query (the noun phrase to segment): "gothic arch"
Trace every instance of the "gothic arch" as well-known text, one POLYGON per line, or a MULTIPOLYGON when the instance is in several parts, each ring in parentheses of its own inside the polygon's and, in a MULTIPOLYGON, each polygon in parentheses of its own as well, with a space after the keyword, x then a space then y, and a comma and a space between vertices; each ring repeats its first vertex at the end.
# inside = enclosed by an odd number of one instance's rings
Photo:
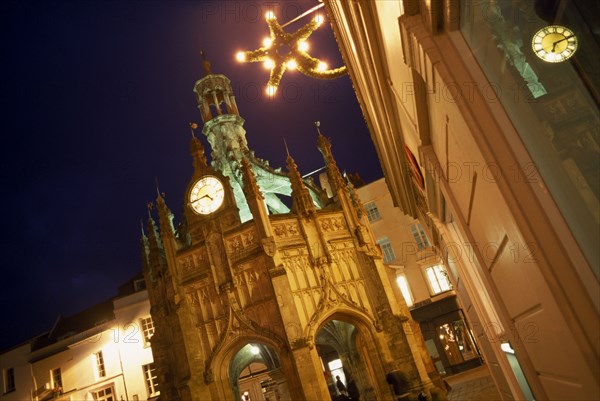
POLYGON ((307 331, 308 344, 314 344, 314 340, 316 335, 327 322, 334 319, 347 322, 352 324, 363 332, 368 333, 370 337, 375 338, 376 336, 374 328, 377 328, 377 322, 374 322, 371 316, 360 310, 354 309, 344 306, 340 306, 322 314, 313 324, 308 326, 307 331))
POLYGON ((360 311, 344 308, 337 308, 322 316, 315 330, 312 338, 316 347, 328 346, 336 350, 349 374, 355 378, 362 394, 372 393, 371 397, 384 400, 386 396, 391 395, 389 386, 385 380, 386 374, 386 362, 383 356, 387 354, 385 346, 380 340, 370 317, 360 311))
POLYGON ((253 358, 247 357, 245 361, 238 360, 236 361, 236 357, 243 348, 250 344, 257 345, 264 354, 260 359, 268 368, 280 368, 287 379, 290 390, 294 387, 299 385, 298 379, 290 362, 289 350, 279 342, 267 337, 255 335, 240 335, 226 343, 213 357, 211 363, 207 367, 207 371, 212 373, 210 379, 206 381, 210 388, 214 399, 227 400, 232 400, 239 399, 237 392, 237 384, 232 381, 237 379, 241 371, 240 366, 246 362, 250 363, 253 358), (237 361, 238 366, 235 366, 237 361))

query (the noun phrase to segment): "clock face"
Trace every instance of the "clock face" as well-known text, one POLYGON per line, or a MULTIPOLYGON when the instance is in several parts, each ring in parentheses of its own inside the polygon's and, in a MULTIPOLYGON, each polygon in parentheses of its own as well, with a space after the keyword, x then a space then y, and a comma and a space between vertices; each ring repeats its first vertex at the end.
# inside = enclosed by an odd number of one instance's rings
POLYGON ((193 186, 189 196, 189 201, 192 208, 196 213, 207 215, 217 210, 222 205, 224 198, 224 189, 220 180, 212 176, 205 176, 197 181, 193 186))
POLYGON ((532 48, 535 54, 541 59, 547 62, 558 63, 566 60, 572 56, 577 49, 578 41, 573 31, 563 26, 556 25, 552 25, 540 29, 534 36, 532 42, 532 48))

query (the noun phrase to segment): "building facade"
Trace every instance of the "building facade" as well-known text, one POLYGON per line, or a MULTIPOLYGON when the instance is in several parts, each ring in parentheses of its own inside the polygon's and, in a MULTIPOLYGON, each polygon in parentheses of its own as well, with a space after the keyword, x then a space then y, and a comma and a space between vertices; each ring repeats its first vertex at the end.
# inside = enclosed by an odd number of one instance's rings
POLYGON ((586 1, 539 0, 345 1, 325 0, 329 17, 377 150, 393 200, 403 212, 419 220, 446 263, 493 379, 504 399, 587 400, 600 398, 599 330, 599 212, 598 171, 599 141, 598 4, 586 1))
POLYGON ((144 281, 140 274, 139 278, 120 287, 118 296, 69 317, 59 317, 50 331, 12 348, 0 354, 0 368, 2 373, 0 397, 1 401, 41 401, 46 400, 75 401, 94 401, 147 400, 154 399, 160 394, 150 346, 150 340, 154 332, 149 303, 144 281))
POLYGON ((212 73, 205 65, 206 75, 194 85, 204 124, 203 131, 212 147, 212 163, 208 165, 201 142, 194 135, 191 146, 194 170, 185 193, 184 213, 177 225, 161 194, 156 201, 160 229, 149 218, 147 235, 142 237, 142 255, 156 332, 152 342, 163 400, 336 400, 342 392, 337 380, 362 400, 391 399, 399 395, 415 398, 420 391, 436 392, 429 374, 436 371, 424 361, 424 345, 410 328, 410 316, 405 303, 395 297, 382 261, 382 257, 360 202, 342 177, 335 163, 328 140, 321 133, 315 138, 326 165, 332 197, 312 187, 302 178, 292 157, 288 155, 285 181, 279 171, 270 169, 247 148, 242 125, 228 79, 212 73), (282 212, 279 201, 270 200, 262 191, 277 180, 288 182, 292 208, 282 212), (246 207, 252 218, 244 221, 246 207))
POLYGON ((482 364, 482 359, 471 330, 442 256, 431 243, 419 221, 406 215, 398 208, 394 206, 392 198, 384 179, 379 180, 357 188, 357 194, 363 204, 377 242, 381 247, 385 264, 391 275, 391 280, 397 284, 396 296, 404 298, 414 321, 418 323, 430 357, 438 372, 444 376, 459 373, 482 364))

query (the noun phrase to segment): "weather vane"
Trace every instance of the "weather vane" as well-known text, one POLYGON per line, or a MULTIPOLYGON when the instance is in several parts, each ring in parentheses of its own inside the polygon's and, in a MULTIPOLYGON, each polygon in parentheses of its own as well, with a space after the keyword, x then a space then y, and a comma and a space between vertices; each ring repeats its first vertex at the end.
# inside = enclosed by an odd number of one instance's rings
POLYGON ((200 53, 203 59, 203 66, 206 75, 212 75, 211 65, 209 60, 207 58, 203 50, 200 50, 200 53))
POLYGON ((286 69, 291 70, 297 70, 310 77, 321 79, 333 79, 344 75, 348 72, 346 66, 333 69, 329 69, 326 63, 309 55, 307 51, 309 47, 307 39, 324 21, 323 15, 318 14, 308 23, 294 33, 285 32, 282 28, 290 23, 322 7, 321 3, 288 23, 280 25, 273 11, 268 11, 265 16, 271 35, 263 40, 263 47, 253 51, 241 51, 237 53, 236 57, 239 62, 263 62, 265 68, 270 69, 270 75, 266 90, 269 97, 274 95, 286 69))

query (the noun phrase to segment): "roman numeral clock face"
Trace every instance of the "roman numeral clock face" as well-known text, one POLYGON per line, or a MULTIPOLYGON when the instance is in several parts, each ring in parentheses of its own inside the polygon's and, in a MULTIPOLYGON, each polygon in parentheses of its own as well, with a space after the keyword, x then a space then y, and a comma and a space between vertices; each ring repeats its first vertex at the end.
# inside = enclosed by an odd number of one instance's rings
POLYGON ((197 214, 207 215, 214 212, 222 205, 224 198, 224 189, 220 180, 212 176, 205 176, 197 181, 193 186, 189 196, 189 201, 192 208, 197 214))
POLYGON ((563 26, 556 25, 552 25, 540 29, 533 37, 532 44, 532 48, 535 54, 541 59, 547 62, 556 63, 564 61, 570 58, 576 52, 578 45, 578 41, 573 31, 563 26))

